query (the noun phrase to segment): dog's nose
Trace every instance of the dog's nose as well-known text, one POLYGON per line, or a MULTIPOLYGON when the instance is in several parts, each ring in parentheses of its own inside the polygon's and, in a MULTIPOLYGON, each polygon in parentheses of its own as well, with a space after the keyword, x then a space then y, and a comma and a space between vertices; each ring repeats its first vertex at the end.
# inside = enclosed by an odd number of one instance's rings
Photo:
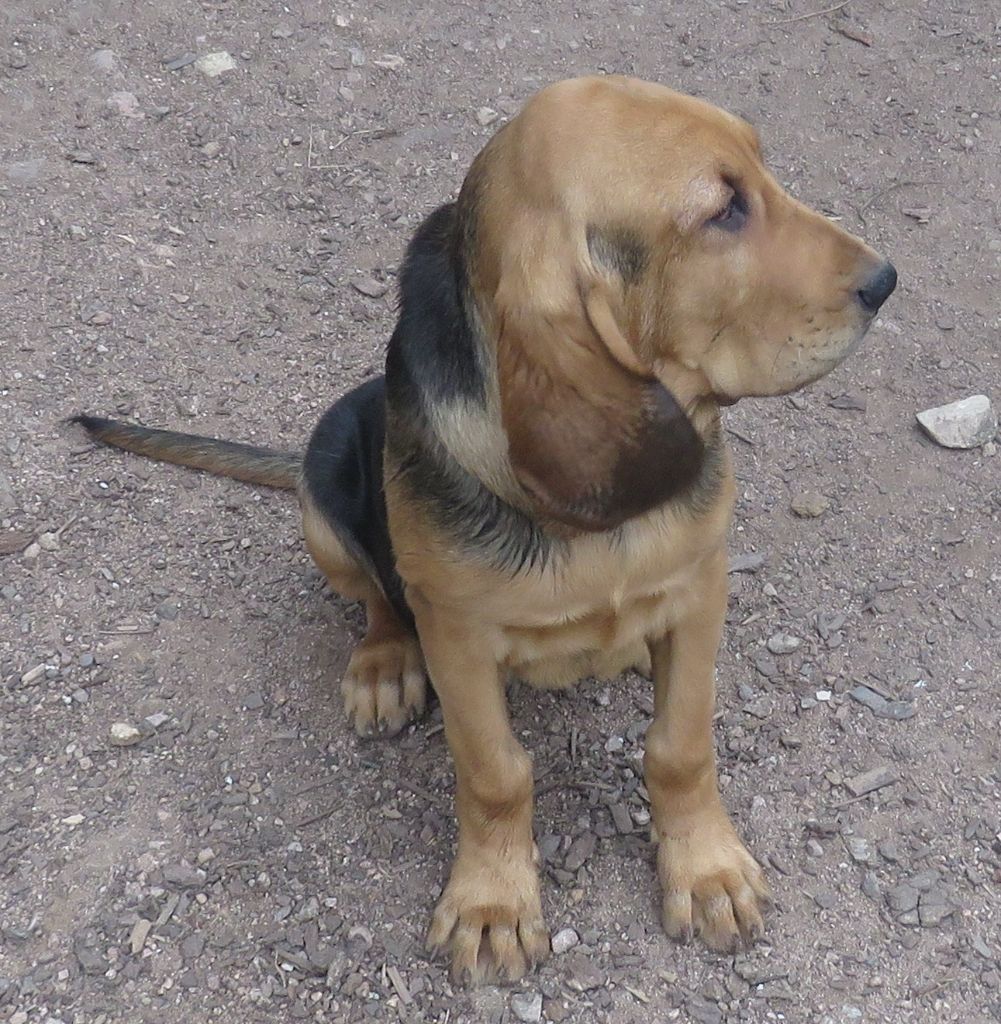
POLYGON ((875 272, 858 292, 858 296, 864 308, 871 313, 876 313, 882 305, 895 289, 897 282, 897 271, 891 262, 885 261, 875 272))

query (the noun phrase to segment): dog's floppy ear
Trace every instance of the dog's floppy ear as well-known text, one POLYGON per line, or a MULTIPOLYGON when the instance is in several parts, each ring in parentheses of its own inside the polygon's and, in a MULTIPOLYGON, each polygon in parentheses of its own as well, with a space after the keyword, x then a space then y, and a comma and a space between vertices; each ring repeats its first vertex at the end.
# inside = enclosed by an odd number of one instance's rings
POLYGON ((497 291, 499 384, 503 425, 507 436, 510 461, 517 479, 546 514, 575 527, 593 531, 610 529, 668 500, 693 481, 702 464, 703 442, 676 400, 642 364, 620 326, 612 284, 601 276, 576 274, 555 288, 549 274, 545 312, 538 309, 538 291, 522 305, 503 286, 497 291))

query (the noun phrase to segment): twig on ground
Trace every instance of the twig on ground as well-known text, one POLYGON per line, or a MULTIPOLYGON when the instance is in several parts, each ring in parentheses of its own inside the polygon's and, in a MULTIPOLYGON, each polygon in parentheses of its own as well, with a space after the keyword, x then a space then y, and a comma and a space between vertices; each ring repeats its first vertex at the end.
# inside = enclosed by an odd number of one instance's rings
POLYGON ((842 0, 844 1, 826 9, 807 13, 786 19, 768 22, 763 24, 770 26, 790 24, 814 18, 833 13, 847 6, 853 0, 842 0))
POLYGON ((904 181, 896 182, 877 192, 872 196, 860 207, 856 208, 856 212, 864 224, 865 222, 865 211, 869 209, 873 204, 890 193, 900 188, 910 187, 931 186, 938 184, 938 182, 932 181, 921 181, 908 180, 904 181))

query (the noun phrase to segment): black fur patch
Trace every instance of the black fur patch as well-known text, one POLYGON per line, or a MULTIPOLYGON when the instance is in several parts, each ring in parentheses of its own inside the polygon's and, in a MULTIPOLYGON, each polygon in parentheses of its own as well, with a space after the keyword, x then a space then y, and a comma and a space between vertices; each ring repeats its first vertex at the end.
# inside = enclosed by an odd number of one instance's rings
POLYGON ((315 504, 352 555, 377 578, 388 600, 404 622, 412 624, 412 614, 404 599, 402 582, 395 568, 395 559, 389 535, 383 480, 383 456, 385 437, 385 377, 379 376, 351 391, 326 411, 314 430, 309 442, 303 464, 304 482, 315 504))
POLYGON ((608 494, 604 496, 612 513, 621 520, 635 517, 690 491, 702 471, 705 451, 703 442, 672 394, 658 383, 645 387, 645 402, 646 412, 632 445, 624 450, 616 466, 608 494))
POLYGON ((495 495, 461 467, 433 437, 426 422, 418 419, 406 427, 395 425, 390 440, 392 460, 414 499, 427 510, 438 527, 471 556, 483 558, 492 566, 514 574, 528 568, 544 568, 563 544, 547 534, 534 520, 495 495))
POLYGON ((399 319, 395 334, 406 339, 406 345, 396 345, 396 357, 404 361, 417 393, 430 402, 438 403, 460 398, 482 402, 484 398, 484 374, 478 347, 465 310, 467 282, 460 252, 460 237, 455 204, 451 203, 438 208, 421 224, 408 248, 400 277, 399 319))
POLYGON ((455 398, 481 404, 485 399, 485 384, 479 347, 466 313, 466 281, 461 251, 469 242, 469 232, 459 224, 454 203, 436 210, 421 227, 410 246, 401 277, 400 319, 388 346, 386 369, 387 392, 392 421, 393 460, 407 480, 416 500, 423 502, 439 527, 472 554, 486 557, 492 564, 512 571, 545 563, 554 544, 531 518, 504 502, 460 466, 435 436, 430 419, 430 410, 455 398))

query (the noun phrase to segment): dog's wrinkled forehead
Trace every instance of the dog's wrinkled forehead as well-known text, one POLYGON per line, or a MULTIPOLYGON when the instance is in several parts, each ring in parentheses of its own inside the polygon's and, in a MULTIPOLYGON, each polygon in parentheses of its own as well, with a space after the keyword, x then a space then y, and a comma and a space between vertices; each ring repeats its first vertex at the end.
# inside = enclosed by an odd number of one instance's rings
POLYGON ((746 121, 713 105, 657 85, 609 76, 561 82, 535 95, 511 125, 519 178, 533 192, 525 198, 565 209, 568 213, 585 217, 634 211, 647 217, 658 208, 686 230, 724 200, 731 180, 765 174, 757 133, 746 121))

